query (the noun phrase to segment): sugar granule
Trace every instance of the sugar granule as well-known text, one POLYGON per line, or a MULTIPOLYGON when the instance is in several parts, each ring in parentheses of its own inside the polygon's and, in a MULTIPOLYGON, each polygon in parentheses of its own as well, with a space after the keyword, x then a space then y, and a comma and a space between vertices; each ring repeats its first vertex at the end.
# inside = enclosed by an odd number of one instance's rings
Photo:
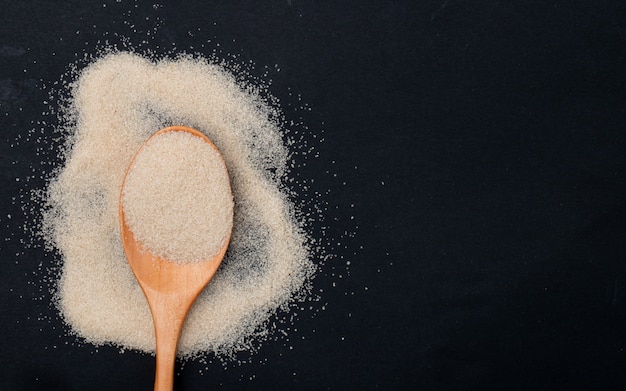
POLYGON ((81 71, 71 87, 71 100, 65 112, 67 147, 64 153, 64 165, 48 186, 43 229, 44 238, 62 254, 62 272, 58 282, 56 302, 64 320, 78 336, 93 344, 107 344, 148 352, 154 352, 154 334, 149 308, 124 256, 119 233, 118 200, 124 175, 136 151, 157 130, 173 124, 190 126, 206 134, 220 150, 230 175, 234 205, 233 228, 230 247, 218 272, 191 309, 179 342, 179 353, 188 356, 203 350, 229 354, 250 347, 250 342, 267 334, 266 324, 271 315, 301 294, 315 271, 307 244, 307 236, 281 183, 288 168, 288 153, 280 126, 274 120, 274 109, 255 93, 237 83, 235 77, 222 67, 201 58, 184 57, 152 61, 135 53, 115 52, 98 59, 81 71))
POLYGON ((223 247, 230 236, 232 225, 233 203, 227 170, 218 151, 211 145, 199 137, 186 132, 170 130, 153 136, 142 147, 134 159, 126 177, 121 199, 126 223, 138 242, 149 252, 165 259, 180 263, 209 260, 223 247))

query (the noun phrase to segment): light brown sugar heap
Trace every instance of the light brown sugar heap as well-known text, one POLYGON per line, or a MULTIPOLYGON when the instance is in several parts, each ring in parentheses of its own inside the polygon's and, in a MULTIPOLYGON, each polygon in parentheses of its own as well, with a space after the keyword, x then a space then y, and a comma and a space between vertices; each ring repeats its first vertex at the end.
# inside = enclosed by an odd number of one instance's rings
POLYGON ((228 174, 218 151, 208 143, 199 137, 183 131, 168 131, 154 136, 140 149, 126 177, 122 199, 126 223, 136 238, 147 251, 162 258, 176 262, 200 261, 211 259, 222 247, 229 237, 232 225, 233 204, 228 174))
MULTIPOLYGON (((109 344, 149 352, 154 350, 154 333, 148 305, 125 258, 120 239, 118 212, 120 191, 126 171, 138 149, 155 131, 171 125, 185 125, 203 132, 219 148, 230 175, 234 209, 231 243, 217 274, 190 310, 179 344, 179 350, 184 356, 207 350, 226 354, 247 348, 268 334, 269 319, 277 311, 287 309, 289 303, 306 294, 306 287, 315 270, 308 247, 307 236, 282 183, 289 164, 289 153, 275 110, 251 89, 241 85, 229 71, 204 59, 186 57, 153 61, 134 53, 115 52, 95 60, 78 74, 71 88, 71 101, 65 112, 65 132, 68 142, 63 165, 48 187, 43 232, 46 240, 60 252, 62 266, 56 294, 56 303, 65 321, 78 336, 92 344, 109 344)), ((145 209, 138 213, 139 219, 161 218, 179 228, 175 218, 162 209, 151 211, 145 209)), ((159 234, 166 251, 178 252, 167 239, 173 233, 164 228, 159 234)), ((183 247, 198 243, 198 237, 183 237, 180 242, 183 247)), ((194 209, 180 212, 210 218, 205 212, 194 209)), ((174 169, 169 158, 164 160, 162 170, 174 169)), ((192 258, 211 249, 202 249, 196 254, 180 253, 192 258)), ((146 208, 159 204, 153 200, 145 203, 146 208)), ((172 188, 158 190, 167 194, 172 188)))

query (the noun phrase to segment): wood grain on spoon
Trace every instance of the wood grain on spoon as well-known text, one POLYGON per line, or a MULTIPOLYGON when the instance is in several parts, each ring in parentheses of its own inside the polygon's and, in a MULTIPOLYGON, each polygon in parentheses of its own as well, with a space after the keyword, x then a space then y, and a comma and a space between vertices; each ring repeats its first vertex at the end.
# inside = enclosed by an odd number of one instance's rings
MULTIPOLYGON (((127 259, 145 295, 150 307, 154 324, 156 340, 156 360, 155 391, 173 390, 174 368, 178 339, 188 312, 196 298, 213 277, 221 262, 228 246, 230 235, 218 252, 211 258, 203 261, 182 263, 160 258, 146 250, 135 238, 132 231, 126 223, 122 200, 123 190, 121 191, 119 212, 122 242, 127 259)), ((208 138, 198 131, 186 127, 178 126, 163 129, 151 137, 155 137, 164 132, 175 131, 182 131, 190 133, 201 138, 218 151, 208 138)))

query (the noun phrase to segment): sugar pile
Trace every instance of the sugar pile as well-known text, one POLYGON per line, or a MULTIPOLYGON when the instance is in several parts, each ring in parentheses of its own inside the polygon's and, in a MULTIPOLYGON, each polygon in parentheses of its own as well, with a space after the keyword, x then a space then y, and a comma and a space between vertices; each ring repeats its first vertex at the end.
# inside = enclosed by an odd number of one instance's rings
POLYGON ((218 151, 211 145, 199 137, 183 131, 167 130, 150 138, 137 154, 125 179, 121 200, 127 225, 145 249, 162 258, 176 262, 201 261, 211 259, 224 245, 229 238, 232 226, 233 203, 227 170, 218 151))
POLYGON ((250 347, 250 342, 267 334, 267 323, 272 315, 306 293, 307 283, 316 271, 310 258, 307 235, 282 184, 288 169, 289 160, 281 129, 274 119, 278 115, 254 90, 238 84, 237 79, 222 67, 203 59, 184 57, 154 61, 133 53, 115 52, 99 58, 86 67, 71 86, 71 96, 64 114, 64 132, 68 141, 64 156, 64 164, 47 188, 43 232, 44 238, 62 254, 62 268, 56 295, 56 302, 64 320, 78 336, 93 344, 109 344, 149 352, 154 351, 154 334, 149 308, 124 256, 119 234, 118 201, 124 175, 138 148, 157 130, 170 125, 184 125, 197 129, 209 137, 221 152, 230 175, 234 205, 233 228, 230 247, 218 272, 191 309, 179 342, 179 354, 190 355, 202 351, 230 353, 250 347))

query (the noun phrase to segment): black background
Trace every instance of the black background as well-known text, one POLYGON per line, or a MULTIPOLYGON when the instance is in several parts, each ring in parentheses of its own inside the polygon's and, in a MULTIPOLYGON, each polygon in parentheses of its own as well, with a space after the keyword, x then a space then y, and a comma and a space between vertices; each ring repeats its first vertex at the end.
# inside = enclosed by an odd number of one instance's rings
POLYGON ((37 147, 59 148, 53 138, 54 116, 45 115, 48 89, 74 63, 108 43, 127 41, 137 48, 165 52, 172 50, 236 56, 235 62, 254 62, 252 76, 272 81, 270 92, 281 100, 286 117, 308 125, 307 139, 319 154, 293 173, 313 180, 311 192, 325 193, 327 232, 333 257, 314 282, 327 308, 314 316, 306 312, 297 319, 288 339, 267 343, 244 364, 187 362, 177 376, 177 390, 234 389, 418 389, 423 390, 494 389, 623 389, 626 384, 626 208, 626 2, 589 0, 547 1, 298 1, 164 1, 143 3, 130 1, 4 1, 0 1, 0 203, 0 266, 0 390, 151 390, 154 360, 147 355, 75 343, 49 305, 50 294, 41 279, 54 257, 39 248, 24 248, 24 189, 42 187, 41 173, 51 173, 50 152, 37 155, 37 147), (45 130, 27 138, 29 128, 45 130))

